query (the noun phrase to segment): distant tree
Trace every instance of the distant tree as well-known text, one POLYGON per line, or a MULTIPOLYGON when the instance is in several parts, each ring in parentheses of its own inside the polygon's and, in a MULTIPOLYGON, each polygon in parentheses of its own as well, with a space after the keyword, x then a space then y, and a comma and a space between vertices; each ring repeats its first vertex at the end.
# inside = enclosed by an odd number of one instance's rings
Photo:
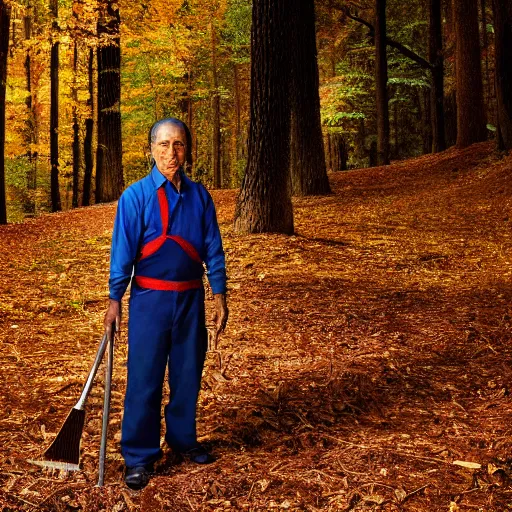
POLYGON ((501 149, 508 150, 512 149, 512 2, 509 0, 494 0, 493 4, 495 39, 495 72, 496 82, 497 116, 498 146, 501 149))
POLYGON ((84 177, 82 197, 82 206, 89 206, 91 190, 93 167, 93 149, 92 145, 94 122, 93 116, 94 110, 94 87, 93 76, 94 50, 89 47, 88 68, 88 91, 89 95, 87 101, 87 116, 85 120, 84 154, 84 162, 85 166, 84 171, 84 177))
MULTIPOLYGON (((27 45, 24 65, 25 69, 26 89, 26 94, 25 103, 27 110, 28 116, 26 120, 26 127, 24 131, 24 141, 27 147, 27 155, 29 166, 27 173, 27 189, 34 194, 37 184, 37 151, 33 151, 33 147, 38 143, 38 126, 36 113, 32 91, 32 51, 30 43, 32 36, 33 21, 32 16, 33 6, 29 0, 27 7, 27 12, 23 19, 25 40, 27 45)), ((25 212, 29 214, 35 214, 35 204, 34 195, 30 195, 25 206, 25 212)))
POLYGON ((329 194, 330 188, 326 171, 324 146, 320 114, 319 81, 315 27, 315 13, 314 0, 302 0, 294 2, 291 10, 290 37, 291 78, 292 82, 290 89, 291 103, 291 143, 290 166, 292 182, 292 194, 299 196, 329 194))
POLYGON ((294 0, 254 0, 252 13, 251 62, 251 91, 250 108, 251 114, 247 165, 236 207, 234 226, 236 231, 242 233, 270 232, 293 233, 293 213, 291 199, 289 167, 290 106, 289 95, 289 55, 288 48, 289 11, 294 0))
POLYGON ((375 10, 376 14, 375 29, 375 56, 376 95, 377 117, 377 161, 378 165, 385 165, 389 164, 389 139, 390 135, 387 85, 388 77, 386 47, 387 49, 386 30, 386 0, 375 0, 375 10))
POLYGON ((457 110, 457 140, 456 145, 461 148, 466 147, 474 143, 486 140, 487 135, 485 111, 484 107, 478 23, 478 13, 477 0, 454 0, 453 7, 456 41, 456 88, 457 110))
MULTIPOLYGON (((435 115, 431 115, 432 131, 434 135, 434 151, 439 150, 443 147, 442 141, 444 131, 444 114, 443 107, 444 87, 443 78, 444 70, 442 52, 442 41, 440 28, 441 26, 441 14, 438 8, 438 3, 442 0, 431 0, 430 11, 429 52, 430 58, 435 60, 431 63, 403 44, 389 37, 385 34, 386 45, 395 49, 403 55, 417 64, 422 68, 432 73, 432 95, 431 108, 435 108, 435 115)), ((367 27, 369 31, 368 35, 372 41, 376 40, 376 33, 375 26, 364 19, 352 13, 346 5, 340 8, 347 17, 362 24, 367 27)), ((377 1, 376 10, 384 13, 384 22, 385 20, 385 7, 381 2, 377 1)), ((382 92, 383 75, 379 79, 381 82, 380 89, 382 92)), ((384 124, 385 114, 380 116, 384 124)), ((385 55, 381 50, 381 58, 385 55)), ((380 86, 376 84, 377 92, 380 86)), ((380 129, 385 130, 385 125, 380 129)), ((381 107, 386 107, 383 103, 381 107)), ((388 116, 388 126, 389 124, 389 114, 388 116)))
POLYGON ((429 60, 432 66, 431 111, 432 137, 432 152, 438 152, 446 149, 444 117, 444 68, 443 45, 442 29, 441 0, 430 0, 429 10, 430 12, 429 21, 429 60))
POLYGON ((123 191, 124 183, 122 161, 121 117, 120 107, 121 97, 120 66, 121 60, 119 31, 120 24, 119 4, 113 0, 101 0, 99 10, 98 29, 99 45, 97 50, 98 72, 97 102, 98 110, 98 140, 96 164, 96 188, 95 193, 96 203, 113 201, 118 199, 123 191))
POLYGON ((59 182, 59 81, 59 36, 58 15, 58 0, 50 0, 50 10, 52 17, 51 44, 50 73, 50 150, 51 176, 51 203, 53 212, 61 210, 61 204, 59 182))
POLYGON ((72 107, 73 135, 72 152, 73 156, 72 201, 72 207, 74 208, 78 207, 79 184, 80 164, 80 142, 79 131, 78 108, 78 87, 77 83, 78 75, 78 43, 75 38, 73 50, 73 73, 72 96, 73 105, 72 107))
POLYGON ((213 94, 211 99, 212 103, 212 129, 213 131, 212 142, 213 183, 215 188, 222 188, 221 155, 221 139, 220 116, 220 98, 217 65, 217 41, 215 24, 213 18, 210 23, 211 37, 211 56, 212 82, 213 94))
POLYGON ((6 92, 7 70, 7 65, 9 46, 9 32, 11 11, 11 7, 4 0, 0 0, 0 224, 7 224, 5 177, 5 104, 6 92))

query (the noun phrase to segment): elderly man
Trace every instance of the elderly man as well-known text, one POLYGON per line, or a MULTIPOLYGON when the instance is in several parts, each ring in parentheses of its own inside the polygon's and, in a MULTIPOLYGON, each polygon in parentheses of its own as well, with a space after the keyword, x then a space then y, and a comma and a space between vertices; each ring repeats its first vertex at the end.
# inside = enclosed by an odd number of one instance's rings
POLYGON ((110 302, 104 321, 109 336, 114 321, 119 328, 121 317, 121 299, 128 285, 132 281, 129 308, 128 343, 128 371, 122 428, 121 451, 126 463, 125 482, 131 489, 141 489, 147 484, 155 462, 161 457, 160 432, 162 389, 166 366, 169 371, 170 399, 165 408, 166 442, 172 449, 194 462, 206 465, 215 459, 196 439, 196 407, 207 344, 202 277, 205 265, 215 300, 214 322, 218 333, 224 330, 227 320, 225 259, 214 206, 210 195, 203 186, 190 180, 185 174, 186 157, 190 152, 190 133, 185 124, 173 117, 154 123, 150 133, 151 152, 154 165, 150 174, 127 188, 119 200, 112 240, 109 288, 110 302))

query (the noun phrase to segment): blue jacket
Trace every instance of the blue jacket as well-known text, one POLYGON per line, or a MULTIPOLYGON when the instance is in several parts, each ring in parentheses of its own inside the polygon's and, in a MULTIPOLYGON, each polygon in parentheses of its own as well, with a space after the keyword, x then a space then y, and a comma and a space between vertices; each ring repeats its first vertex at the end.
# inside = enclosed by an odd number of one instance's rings
POLYGON ((214 206, 211 196, 202 184, 191 181, 180 169, 181 177, 180 193, 163 175, 155 165, 149 174, 126 189, 119 199, 112 239, 109 282, 110 298, 120 301, 131 279, 136 262, 142 246, 161 235, 162 227, 157 192, 159 187, 164 186, 169 206, 169 234, 181 236, 195 247, 205 264, 210 285, 214 294, 226 292, 226 281, 225 258, 214 206))

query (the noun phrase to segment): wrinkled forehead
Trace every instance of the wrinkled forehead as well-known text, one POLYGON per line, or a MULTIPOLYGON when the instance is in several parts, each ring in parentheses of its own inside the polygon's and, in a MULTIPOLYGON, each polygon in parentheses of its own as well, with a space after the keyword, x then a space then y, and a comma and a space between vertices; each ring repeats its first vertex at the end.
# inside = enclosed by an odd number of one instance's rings
POLYGON ((186 134, 182 124, 177 122, 167 121, 157 126, 154 139, 154 143, 165 141, 179 141, 186 145, 186 134))

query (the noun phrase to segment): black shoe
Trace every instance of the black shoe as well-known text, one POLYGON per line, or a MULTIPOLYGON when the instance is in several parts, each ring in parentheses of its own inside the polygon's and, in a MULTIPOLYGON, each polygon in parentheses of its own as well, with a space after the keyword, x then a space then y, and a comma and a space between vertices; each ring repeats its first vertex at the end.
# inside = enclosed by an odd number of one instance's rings
POLYGON ((186 459, 198 464, 208 464, 213 463, 216 459, 211 453, 206 450, 207 449, 200 445, 197 447, 182 453, 182 454, 186 459))
POLYGON ((124 480, 128 487, 134 490, 139 490, 145 487, 149 482, 151 474, 153 470, 152 464, 151 466, 146 466, 126 467, 124 480))

